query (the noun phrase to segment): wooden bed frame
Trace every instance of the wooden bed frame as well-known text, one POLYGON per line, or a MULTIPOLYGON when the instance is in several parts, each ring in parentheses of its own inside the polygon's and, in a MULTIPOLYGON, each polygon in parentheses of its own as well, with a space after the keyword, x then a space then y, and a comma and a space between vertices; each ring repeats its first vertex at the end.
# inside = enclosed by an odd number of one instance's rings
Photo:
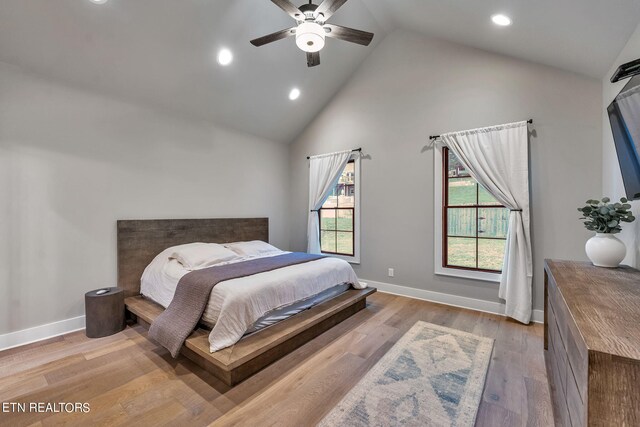
MULTIPOLYGON (((213 353, 209 351, 208 331, 198 327, 187 339, 181 350, 181 354, 190 359, 230 386, 235 385, 354 314, 366 307, 366 297, 377 291, 374 287, 360 290, 351 289, 342 294, 269 327, 243 338, 235 345, 213 353)), ((268 218, 230 219, 131 220, 117 221, 117 234, 118 286, 124 289, 127 314, 135 321, 147 328, 165 308, 140 296, 140 278, 144 270, 157 254, 171 246, 195 242, 225 243, 234 241, 269 240, 268 218)))

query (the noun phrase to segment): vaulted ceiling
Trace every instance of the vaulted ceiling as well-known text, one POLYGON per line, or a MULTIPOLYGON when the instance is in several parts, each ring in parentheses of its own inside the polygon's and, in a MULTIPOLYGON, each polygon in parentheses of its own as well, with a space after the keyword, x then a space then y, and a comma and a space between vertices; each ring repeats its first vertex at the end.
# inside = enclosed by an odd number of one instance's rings
POLYGON ((249 40, 293 25, 294 21, 268 0, 111 0, 99 6, 88 0, 2 0, 0 7, 0 60, 66 84, 149 105, 178 114, 205 120, 286 143, 295 138, 341 87, 386 34, 397 29, 410 30, 468 45, 557 67, 600 79, 609 68, 640 20, 640 3, 636 0, 446 0, 350 0, 331 18, 331 22, 376 33, 372 45, 365 47, 330 39, 321 53, 321 66, 307 69, 304 53, 297 49, 292 37, 257 49, 249 44, 249 40), (510 28, 499 28, 492 25, 488 17, 499 12, 509 14, 515 23, 510 28), (222 46, 233 50, 234 60, 229 67, 218 66, 215 57, 222 46), (303 95, 294 103, 287 98, 292 87, 299 87, 303 95))

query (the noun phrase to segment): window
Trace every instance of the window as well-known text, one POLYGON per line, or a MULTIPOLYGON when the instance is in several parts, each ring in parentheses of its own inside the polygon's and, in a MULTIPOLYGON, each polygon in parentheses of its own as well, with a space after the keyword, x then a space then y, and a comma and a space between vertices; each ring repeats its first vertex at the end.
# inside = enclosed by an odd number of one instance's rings
POLYGON ((439 236, 438 243, 441 247, 435 249, 440 259, 436 259, 436 273, 490 280, 498 280, 503 266, 505 246, 510 212, 472 178, 456 156, 446 146, 440 149, 440 177, 441 189, 436 188, 436 193, 440 193, 437 201, 436 210, 440 209, 440 220, 435 234, 439 236))
POLYGON ((348 162, 337 184, 319 211, 320 219, 320 244, 322 253, 338 256, 352 262, 359 262, 359 236, 359 157, 355 157, 348 162))

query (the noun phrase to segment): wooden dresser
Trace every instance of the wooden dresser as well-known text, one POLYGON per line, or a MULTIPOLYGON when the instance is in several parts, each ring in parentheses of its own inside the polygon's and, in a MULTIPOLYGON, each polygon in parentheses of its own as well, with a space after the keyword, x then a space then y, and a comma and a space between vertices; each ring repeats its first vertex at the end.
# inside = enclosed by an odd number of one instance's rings
POLYGON ((544 343, 548 377, 550 382, 556 420, 567 426, 640 426, 640 271, 627 267, 614 269, 598 268, 589 263, 568 261, 545 260, 545 314, 544 343))

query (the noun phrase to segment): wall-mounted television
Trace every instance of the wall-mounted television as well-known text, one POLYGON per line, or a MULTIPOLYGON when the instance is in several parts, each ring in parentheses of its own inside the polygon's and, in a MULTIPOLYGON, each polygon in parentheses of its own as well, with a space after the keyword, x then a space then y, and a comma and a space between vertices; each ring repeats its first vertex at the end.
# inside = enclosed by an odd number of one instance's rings
POLYGON ((640 75, 635 75, 627 84, 620 93, 608 107, 608 112, 614 139, 617 154, 622 174, 627 199, 631 200, 640 199, 640 75))

